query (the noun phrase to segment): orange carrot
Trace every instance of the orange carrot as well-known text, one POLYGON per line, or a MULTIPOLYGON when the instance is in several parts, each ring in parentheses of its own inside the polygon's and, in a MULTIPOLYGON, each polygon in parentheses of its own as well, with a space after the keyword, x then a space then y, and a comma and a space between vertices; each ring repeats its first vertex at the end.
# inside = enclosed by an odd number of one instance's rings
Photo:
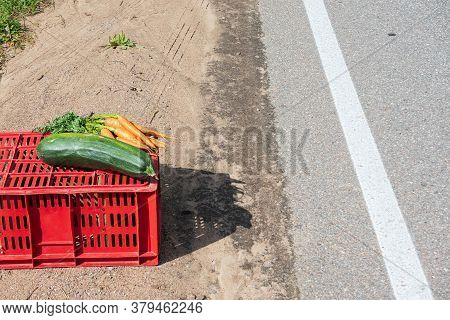
POLYGON ((121 126, 118 120, 114 118, 106 118, 104 121, 104 125, 107 126, 115 128, 120 128, 121 126))
POLYGON ((135 140, 131 140, 119 137, 115 138, 120 141, 128 144, 140 149, 143 149, 149 152, 150 148, 142 142, 135 140))
POLYGON ((140 139, 139 139, 129 131, 123 128, 116 128, 112 127, 111 129, 117 137, 121 137, 120 138, 129 140, 134 141, 140 141, 140 139))
POLYGON ((165 143, 154 138, 151 137, 149 138, 150 140, 156 147, 161 148, 165 148, 166 146, 166 144, 165 143))
POLYGON ((154 147, 155 145, 149 138, 127 119, 125 117, 118 115, 118 120, 121 126, 125 129, 139 138, 146 144, 150 147, 154 147))
POLYGON ((157 137, 159 137, 170 140, 171 138, 170 136, 159 132, 149 128, 147 128, 135 123, 133 123, 136 127, 138 129, 145 134, 150 135, 157 137))
MULTIPOLYGON (((149 147, 153 149, 157 149, 157 145, 154 143, 153 142, 153 141, 149 139, 147 144, 147 141, 146 143, 149 147)), ((140 139, 138 140, 142 141, 142 139, 140 139)))
POLYGON ((157 148, 155 144, 151 141, 150 140, 150 144, 146 144, 138 137, 137 137, 131 132, 122 127, 118 128, 116 128, 110 127, 111 131, 113 131, 116 136, 122 139, 124 139, 132 142, 139 145, 141 144, 145 144, 146 145, 152 149, 156 149, 157 148))
POLYGON ((102 136, 114 139, 114 135, 111 132, 111 131, 105 128, 103 128, 100 133, 102 136))

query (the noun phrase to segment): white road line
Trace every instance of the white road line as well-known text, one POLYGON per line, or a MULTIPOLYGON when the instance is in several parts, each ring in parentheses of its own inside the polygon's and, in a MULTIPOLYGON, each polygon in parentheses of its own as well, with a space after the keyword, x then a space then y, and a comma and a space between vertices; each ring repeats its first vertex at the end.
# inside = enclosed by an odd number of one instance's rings
POLYGON ((322 0, 303 0, 309 21, 315 40, 325 74, 328 80, 331 92, 354 166, 382 253, 393 291, 397 299, 433 299, 432 293, 425 276, 418 256, 396 198, 363 110, 332 26, 325 6, 322 0))

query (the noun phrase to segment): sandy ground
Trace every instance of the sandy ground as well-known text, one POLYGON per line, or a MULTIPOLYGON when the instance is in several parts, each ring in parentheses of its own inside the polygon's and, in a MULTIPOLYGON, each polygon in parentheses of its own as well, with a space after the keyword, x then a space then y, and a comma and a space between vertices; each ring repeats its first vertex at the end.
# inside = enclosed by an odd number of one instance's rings
POLYGON ((254 142, 243 143, 244 129, 249 127, 266 132, 273 129, 269 119, 272 109, 266 95, 267 83, 256 1, 157 0, 151 1, 127 0, 56 0, 54 6, 27 20, 27 24, 34 34, 34 42, 6 64, 0 84, 0 131, 29 130, 69 110, 83 114, 113 112, 126 114, 135 121, 170 133, 177 138, 162 158, 162 196, 164 224, 161 265, 157 267, 122 267, 0 271, 0 299, 162 299, 173 298, 238 299, 289 298, 298 297, 292 266, 291 252, 286 230, 288 220, 281 191, 282 185, 275 157, 276 146, 273 142, 261 153, 261 145, 254 142), (139 44, 136 48, 125 50, 105 48, 108 38, 121 30, 139 44), (257 168, 260 162, 265 164, 262 170, 257 168))

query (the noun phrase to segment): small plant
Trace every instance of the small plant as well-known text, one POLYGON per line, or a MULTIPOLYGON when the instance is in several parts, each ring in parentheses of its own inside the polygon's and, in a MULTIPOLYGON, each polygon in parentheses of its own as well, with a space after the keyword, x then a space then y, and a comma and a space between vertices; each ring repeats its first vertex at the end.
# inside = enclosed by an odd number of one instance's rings
POLYGON ((6 60, 6 51, 12 47, 19 47, 23 44, 21 43, 26 37, 26 28, 19 22, 26 16, 36 14, 46 5, 53 0, 0 0, 0 68, 6 60))
POLYGON ((115 49, 115 48, 120 47, 118 48, 125 49, 135 47, 136 45, 133 41, 126 36, 123 31, 109 38, 109 42, 108 46, 115 49))
POLYGON ((0 19, 0 44, 9 44, 14 45, 19 42, 21 34, 23 31, 23 29, 20 23, 20 22, 15 19, 9 18, 5 18, 7 19, 0 19))
POLYGON ((0 0, 0 45, 15 45, 20 42, 24 29, 19 21, 23 16, 35 14, 39 11, 40 7, 45 1, 41 0, 0 0))

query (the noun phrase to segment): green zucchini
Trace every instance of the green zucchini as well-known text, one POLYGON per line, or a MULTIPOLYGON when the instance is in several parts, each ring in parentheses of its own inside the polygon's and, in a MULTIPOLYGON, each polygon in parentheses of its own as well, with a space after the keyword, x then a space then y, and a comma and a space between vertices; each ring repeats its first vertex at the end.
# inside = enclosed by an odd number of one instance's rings
POLYGON ((114 139, 109 138, 94 134, 68 133, 63 133, 59 134, 54 134, 42 140, 37 147, 37 156, 44 162, 50 165, 114 171, 138 178, 146 178, 155 176, 155 172, 152 165, 152 161, 148 153, 135 147, 114 139))

